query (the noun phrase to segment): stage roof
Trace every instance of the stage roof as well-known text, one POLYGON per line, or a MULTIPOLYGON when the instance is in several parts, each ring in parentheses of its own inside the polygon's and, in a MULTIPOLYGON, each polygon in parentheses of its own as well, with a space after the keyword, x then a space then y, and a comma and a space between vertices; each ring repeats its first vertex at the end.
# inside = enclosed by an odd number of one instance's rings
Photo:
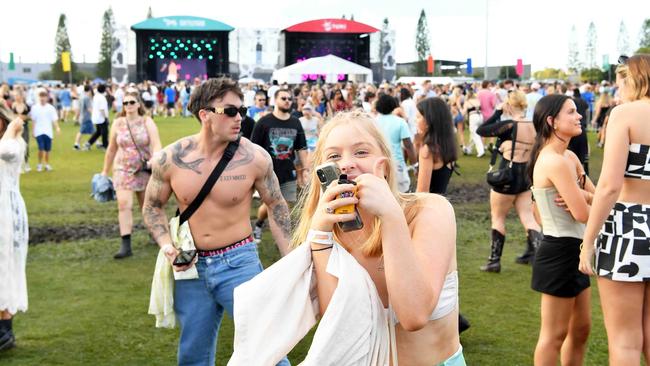
POLYGON ((342 19, 335 19, 329 18, 327 19, 321 19, 304 22, 296 24, 285 29, 282 31, 289 32, 322 33, 345 33, 354 34, 373 33, 380 30, 365 24, 350 20, 342 19))
POLYGON ((191 16, 171 16, 167 17, 151 18, 131 26, 131 30, 151 30, 174 31, 232 31, 234 28, 224 23, 214 20, 206 18, 191 16))

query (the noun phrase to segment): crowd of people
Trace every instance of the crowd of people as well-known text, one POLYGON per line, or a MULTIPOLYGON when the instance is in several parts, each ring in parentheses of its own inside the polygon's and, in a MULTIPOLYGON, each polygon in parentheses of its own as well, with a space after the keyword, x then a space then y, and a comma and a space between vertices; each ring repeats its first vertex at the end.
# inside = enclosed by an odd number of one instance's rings
POLYGON ((235 317, 236 336, 231 365, 289 365, 286 354, 321 319, 305 364, 346 364, 351 360, 367 365, 465 365, 459 334, 468 325, 459 312, 455 213, 445 196, 460 153, 484 158, 489 168, 491 232, 490 255, 480 271, 499 273, 506 236, 506 215, 514 208, 527 234, 527 246, 515 262, 532 265, 531 289, 541 293, 541 327, 534 355, 535 365, 582 365, 591 324, 590 275, 597 275, 612 365, 639 365, 642 353, 650 361, 650 202, 648 194, 650 174, 650 55, 620 58, 615 84, 527 83, 510 80, 447 85, 390 83, 282 84, 239 84, 227 78, 158 84, 44 86, 1 88, 4 105, 0 105, 0 180, 0 206, 14 221, 0 227, 0 274, 11 280, 0 282, 0 349, 14 343, 10 320, 17 311, 26 311, 25 262, 27 239, 25 210, 18 189, 19 171, 29 172, 29 136, 35 138, 39 149, 37 171, 52 170, 49 153, 60 122, 77 122, 80 128, 73 145, 76 150, 106 149, 101 175, 112 175, 118 203, 121 243, 116 260, 132 255, 131 243, 133 195, 138 199, 146 226, 161 249, 156 271, 162 281, 176 281, 171 294, 153 286, 150 311, 164 327, 180 321, 179 365, 214 364, 218 331, 224 311, 235 317), (162 147, 155 120, 178 115, 199 120, 199 132, 162 147), (257 251, 267 220, 282 259, 264 271, 257 251), (597 187, 589 177, 588 129, 598 130, 597 146, 604 147, 604 159, 597 187), (173 193, 181 213, 170 221, 163 209, 173 193), (254 198, 261 200, 254 223, 249 218, 254 198), (300 216, 296 226, 292 223, 291 208, 300 216), (81 138, 93 134, 85 144, 81 138))

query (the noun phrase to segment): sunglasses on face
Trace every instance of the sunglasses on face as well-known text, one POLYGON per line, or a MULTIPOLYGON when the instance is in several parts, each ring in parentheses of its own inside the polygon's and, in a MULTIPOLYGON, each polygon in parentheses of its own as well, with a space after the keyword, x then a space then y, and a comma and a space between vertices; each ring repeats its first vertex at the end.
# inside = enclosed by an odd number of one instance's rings
POLYGON ((629 57, 625 55, 620 55, 618 59, 618 64, 624 65, 628 63, 629 57))
POLYGON ((293 99, 290 97, 282 97, 278 98, 281 99, 283 101, 290 101, 293 99))
POLYGON ((243 106, 239 107, 232 106, 228 107, 216 107, 203 108, 207 111, 210 111, 217 114, 224 114, 228 116, 229 117, 235 117, 238 113, 242 116, 240 117, 245 117, 247 112, 247 107, 243 106))
POLYGON ((139 102, 132 100, 129 101, 125 101, 123 102, 123 106, 132 105, 134 105, 139 102))
POLYGON ((258 102, 266 101, 266 99, 257 99, 258 102))

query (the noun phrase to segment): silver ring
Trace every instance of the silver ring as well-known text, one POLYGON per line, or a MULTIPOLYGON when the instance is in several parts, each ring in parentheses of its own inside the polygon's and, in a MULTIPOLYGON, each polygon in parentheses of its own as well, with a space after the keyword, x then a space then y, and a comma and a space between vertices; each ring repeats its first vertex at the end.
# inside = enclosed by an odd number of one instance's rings
POLYGON ((326 209, 325 209, 328 214, 332 214, 334 213, 334 209, 333 209, 330 207, 326 207, 326 209))

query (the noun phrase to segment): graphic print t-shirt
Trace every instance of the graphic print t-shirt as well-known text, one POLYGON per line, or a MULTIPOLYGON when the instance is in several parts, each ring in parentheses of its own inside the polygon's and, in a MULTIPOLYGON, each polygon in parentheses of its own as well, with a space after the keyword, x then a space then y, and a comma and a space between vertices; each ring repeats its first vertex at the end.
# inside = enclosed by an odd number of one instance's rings
POLYGON ((277 118, 272 114, 268 114, 260 119, 255 125, 252 135, 251 141, 263 147, 271 156, 273 161, 274 171, 278 178, 280 184, 296 180, 295 168, 294 161, 296 157, 295 152, 306 148, 306 144, 305 133, 299 120, 293 117, 286 120, 281 120, 277 118))

